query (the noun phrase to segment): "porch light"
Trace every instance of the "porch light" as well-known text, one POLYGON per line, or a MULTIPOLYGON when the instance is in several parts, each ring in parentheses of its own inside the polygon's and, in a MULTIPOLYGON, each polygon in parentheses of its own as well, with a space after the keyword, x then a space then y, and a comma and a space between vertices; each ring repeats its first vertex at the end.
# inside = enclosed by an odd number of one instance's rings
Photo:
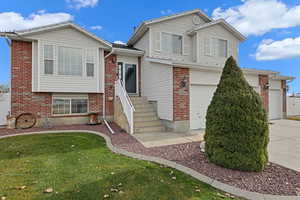
POLYGON ((180 84, 181 88, 182 88, 186 87, 188 83, 188 79, 187 76, 184 76, 180 84))

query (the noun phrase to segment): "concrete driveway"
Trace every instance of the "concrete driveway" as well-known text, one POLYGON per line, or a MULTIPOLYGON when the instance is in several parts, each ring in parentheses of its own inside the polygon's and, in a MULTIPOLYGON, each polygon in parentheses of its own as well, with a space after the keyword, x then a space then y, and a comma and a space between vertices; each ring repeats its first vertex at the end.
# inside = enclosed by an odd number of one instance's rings
POLYGON ((278 164, 297 171, 300 171, 300 121, 288 120, 274 120, 270 126, 270 133, 269 156, 269 160, 274 163, 278 164))

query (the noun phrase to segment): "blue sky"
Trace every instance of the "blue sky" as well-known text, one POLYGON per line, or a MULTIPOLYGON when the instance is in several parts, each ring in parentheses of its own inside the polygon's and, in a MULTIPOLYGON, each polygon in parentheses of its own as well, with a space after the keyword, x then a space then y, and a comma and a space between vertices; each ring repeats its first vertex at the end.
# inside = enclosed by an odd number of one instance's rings
MULTIPOLYGON (((71 19, 80 25, 104 39, 110 41, 122 41, 126 42, 133 32, 133 27, 138 25, 141 21, 166 15, 193 9, 197 8, 201 9, 208 15, 216 19, 221 17, 224 18, 241 32, 248 37, 246 41, 240 45, 240 64, 242 67, 280 71, 284 75, 293 76, 297 78, 290 85, 290 89, 289 93, 300 92, 300 45, 300 1, 296 0, 212 0, 208 1, 190 0, 165 0, 161 1, 145 0, 129 0, 125 1, 115 0, 53 0, 49 1, 35 0, 10 0, 8 1, 2 1, 0 5, 0 30, 7 30, 28 28, 71 19)), ((4 84, 9 82, 9 68, 10 64, 9 49, 4 39, 0 39, 0 84, 4 84)))

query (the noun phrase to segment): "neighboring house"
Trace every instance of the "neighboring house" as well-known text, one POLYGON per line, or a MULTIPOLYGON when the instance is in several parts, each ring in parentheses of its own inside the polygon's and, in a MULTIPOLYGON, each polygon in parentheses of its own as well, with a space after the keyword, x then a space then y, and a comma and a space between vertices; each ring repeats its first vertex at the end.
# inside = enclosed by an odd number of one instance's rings
MULTIPOLYGON (((205 119, 206 111, 218 83, 226 59, 231 56, 238 60, 239 43, 245 40, 244 36, 223 20, 213 20, 198 9, 182 13, 143 22, 136 30, 126 45, 112 44, 88 32, 82 28, 70 22, 61 23, 27 30, 8 33, 4 32, 0 34, 11 39, 12 60, 11 99, 11 117, 17 117, 20 113, 29 112, 35 114, 39 120, 37 125, 42 125, 44 120, 48 119, 54 124, 63 124, 86 123, 88 119, 87 114, 91 112, 98 112, 100 117, 109 120, 113 120, 129 132, 162 131, 168 129, 178 132, 184 132, 193 129, 205 128, 205 119)), ((279 119, 286 116, 286 81, 293 78, 285 76, 280 76, 278 72, 263 70, 243 69, 246 78, 250 84, 262 97, 265 108, 269 113, 270 119, 279 119)))
POLYGON ((287 97, 287 116, 300 116, 300 95, 298 94, 294 94, 292 95, 287 97))
POLYGON ((0 127, 6 125, 6 118, 8 114, 9 116, 10 100, 10 92, 9 94, 8 90, 4 90, 7 92, 1 92, 0 90, 0 127))

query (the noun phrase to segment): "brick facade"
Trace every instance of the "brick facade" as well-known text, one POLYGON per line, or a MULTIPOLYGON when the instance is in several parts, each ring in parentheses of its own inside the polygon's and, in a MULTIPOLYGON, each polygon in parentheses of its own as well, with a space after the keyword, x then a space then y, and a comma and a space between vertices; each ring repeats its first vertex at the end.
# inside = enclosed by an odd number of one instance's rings
POLYGON ((263 104, 264 107, 267 112, 269 111, 269 80, 268 75, 259 75, 259 82, 261 94, 260 95, 262 96, 263 104))
POLYGON ((51 110, 51 93, 32 93, 32 47, 31 42, 19 41, 12 40, 11 55, 12 56, 11 63, 11 113, 12 117, 16 117, 22 113, 31 113, 35 114, 37 118, 45 117, 49 117, 51 110))
MULTIPOLYGON (((22 113, 31 113, 35 115, 38 119, 47 117, 49 118, 53 117, 51 113, 52 108, 52 93, 42 93, 32 92, 32 42, 12 40, 11 53, 11 117, 16 117, 22 113)), ((105 74, 106 107, 106 115, 113 115, 114 83, 116 75, 116 63, 115 65, 116 55, 111 55, 106 59, 105 74)), ((89 112, 99 112, 101 116, 103 113, 103 94, 95 93, 88 94, 89 100, 89 112)), ((74 117, 73 115, 70 117, 74 117)))
POLYGON ((88 94, 89 104, 89 112, 96 112, 100 113, 100 116, 102 116, 103 112, 103 94, 99 94, 93 93, 92 94, 88 94))
POLYGON ((189 90, 189 69, 187 68, 182 68, 174 67, 173 70, 173 119, 174 121, 178 121, 189 120, 189 109, 190 104, 189 99, 190 101, 189 90))
MULTIPOLYGON (((115 83, 117 76, 117 63, 116 61, 117 59, 115 54, 111 54, 110 56, 105 59, 105 92, 106 106, 105 104, 106 111, 106 115, 109 116, 113 116, 114 112, 114 105, 115 87, 115 83)), ((105 52, 105 55, 109 54, 107 53, 109 52, 105 52)))

